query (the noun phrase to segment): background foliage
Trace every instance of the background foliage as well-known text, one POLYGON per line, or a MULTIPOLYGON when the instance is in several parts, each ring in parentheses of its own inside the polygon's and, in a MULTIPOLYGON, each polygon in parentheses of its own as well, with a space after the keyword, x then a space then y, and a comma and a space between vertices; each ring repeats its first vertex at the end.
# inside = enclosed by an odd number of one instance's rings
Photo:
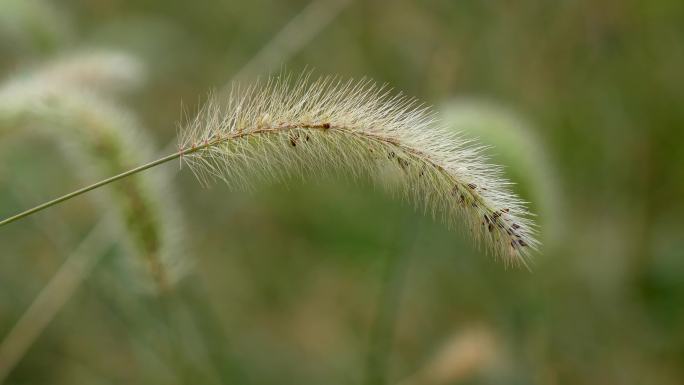
MULTIPOLYGON (((0 0, 0 73, 5 80, 20 78, 55 57, 96 49, 113 49, 139 59, 146 69, 145 82, 114 99, 138 118, 160 145, 174 140, 181 102, 191 109, 212 88, 220 88, 238 74, 247 81, 282 66, 294 71, 313 67, 317 73, 356 77, 369 76, 444 109, 446 122, 497 147, 490 150, 539 213, 545 245, 530 271, 507 270, 473 248, 467 239, 371 188, 342 181, 265 186, 251 193, 234 192, 219 184, 204 191, 188 172, 181 172, 169 187, 179 196, 179 205, 167 207, 184 217, 183 256, 192 266, 171 294, 142 294, 117 264, 127 253, 125 246, 101 247, 98 263, 6 379, 8 383, 78 383, 403 384, 422 383, 525 384, 677 384, 684 381, 684 200, 684 153, 681 149, 684 114, 684 4, 680 1, 382 1, 320 2, 315 18, 301 22, 303 30, 322 24, 299 49, 272 52, 267 61, 246 65, 289 22, 309 6, 306 1, 65 0, 60 2, 0 0), (474 120, 462 119, 465 113, 479 113, 474 120)), ((40 291, 104 213, 85 197, 0 230, 0 339, 5 336, 40 291)), ((4 216, 84 184, 50 139, 28 133, 20 137, 0 136, 0 213, 4 216)), ((306 34, 297 30, 285 39, 286 45, 306 34)))

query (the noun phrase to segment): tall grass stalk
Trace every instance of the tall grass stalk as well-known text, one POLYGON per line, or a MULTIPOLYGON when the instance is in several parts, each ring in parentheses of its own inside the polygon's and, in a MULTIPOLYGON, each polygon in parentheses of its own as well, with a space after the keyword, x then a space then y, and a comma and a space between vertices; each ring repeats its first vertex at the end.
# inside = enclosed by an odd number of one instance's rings
POLYGON ((369 179, 415 203, 418 207, 450 224, 460 217, 476 240, 507 263, 524 263, 529 249, 538 246, 534 236, 534 226, 524 205, 507 189, 499 168, 486 164, 478 148, 437 125, 434 113, 414 100, 398 94, 393 96, 385 87, 379 87, 368 81, 357 82, 326 78, 311 81, 307 73, 299 78, 281 77, 271 78, 264 84, 242 88, 236 85, 227 100, 210 99, 195 117, 183 125, 179 137, 179 151, 78 190, 1 221, 0 225, 4 225, 89 191, 166 162, 180 158, 204 184, 219 178, 236 188, 251 188, 257 180, 279 180, 294 176, 306 178, 338 174, 348 175, 355 179, 369 179))

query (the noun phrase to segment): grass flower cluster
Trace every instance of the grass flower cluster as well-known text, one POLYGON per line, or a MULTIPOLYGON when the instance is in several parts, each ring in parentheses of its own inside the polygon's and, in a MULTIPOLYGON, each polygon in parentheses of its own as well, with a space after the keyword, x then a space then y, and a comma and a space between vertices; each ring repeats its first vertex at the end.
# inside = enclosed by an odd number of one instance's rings
MULTIPOLYGON (((55 140, 60 146, 65 157, 82 180, 93 180, 134 166, 154 156, 154 145, 133 115, 104 96, 121 91, 123 86, 132 87, 139 83, 142 71, 140 63, 127 55, 115 52, 96 52, 60 58, 0 86, 0 136, 17 135, 29 129, 55 140)), ((179 278, 185 270, 182 254, 182 232, 177 203, 168 188, 169 175, 159 170, 148 175, 133 177, 114 185, 106 194, 96 196, 97 205, 104 210, 112 206, 117 215, 121 230, 120 244, 124 246, 126 253, 138 257, 126 259, 132 268, 135 283, 153 291, 165 289, 179 278), (152 277, 152 285, 142 283, 150 281, 144 277, 152 277)))
POLYGON ((252 187, 255 180, 270 180, 297 176, 312 178, 338 173, 371 180, 408 199, 421 209, 451 224, 463 221, 474 238, 506 263, 525 264, 529 251, 538 245, 534 235, 534 227, 524 203, 508 190, 500 168, 486 163, 481 148, 440 126, 432 110, 409 98, 366 80, 355 82, 329 77, 311 81, 306 73, 297 79, 286 76, 272 78, 264 83, 245 88, 235 86, 226 98, 212 97, 195 117, 182 127, 179 138, 179 154, 203 184, 218 178, 237 188, 252 187))
MULTIPOLYGON (((294 176, 311 178, 342 174, 357 179, 368 179, 414 203, 417 207, 449 224, 464 223, 475 240, 507 264, 527 264, 526 257, 538 246, 532 221, 524 203, 508 189, 500 168, 487 163, 481 148, 440 126, 433 110, 412 99, 366 80, 357 82, 329 77, 311 81, 309 72, 299 77, 279 76, 246 88, 235 85, 226 98, 211 97, 196 116, 181 126, 177 152, 131 169, 1 221, 3 225, 107 184, 178 158, 205 184, 214 179, 222 179, 235 188, 250 188, 259 180, 280 180, 294 176)), ((134 209, 130 212, 135 216, 140 212, 134 209)))

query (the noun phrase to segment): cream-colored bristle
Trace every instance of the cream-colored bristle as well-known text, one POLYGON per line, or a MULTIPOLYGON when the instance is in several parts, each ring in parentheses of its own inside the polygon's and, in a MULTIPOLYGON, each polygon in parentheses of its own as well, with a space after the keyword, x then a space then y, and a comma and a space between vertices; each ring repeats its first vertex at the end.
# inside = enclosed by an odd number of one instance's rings
POLYGON ((404 196, 426 211, 450 224, 463 222, 476 240, 507 263, 525 264, 530 250, 538 246, 532 221, 524 203, 508 190, 499 167, 487 164, 478 147, 441 127, 431 109, 412 99, 366 80, 354 82, 328 77, 311 81, 308 73, 295 79, 285 76, 271 78, 264 83, 244 88, 235 86, 226 98, 211 97, 194 119, 184 124, 179 139, 179 149, 185 153, 183 159, 203 184, 218 178, 237 188, 250 187, 255 180, 281 178, 294 175, 308 177, 340 172, 355 177, 366 177, 404 196))

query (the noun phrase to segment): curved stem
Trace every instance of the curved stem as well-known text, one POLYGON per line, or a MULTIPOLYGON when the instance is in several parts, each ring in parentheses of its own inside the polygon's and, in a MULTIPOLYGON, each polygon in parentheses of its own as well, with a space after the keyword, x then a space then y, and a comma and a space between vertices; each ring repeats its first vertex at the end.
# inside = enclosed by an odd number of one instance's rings
POLYGON ((180 157, 184 154, 184 151, 179 151, 175 153, 156 160, 95 183, 59 197, 5 219, 0 222, 0 227, 35 213, 72 198, 102 186, 147 169, 180 157))

